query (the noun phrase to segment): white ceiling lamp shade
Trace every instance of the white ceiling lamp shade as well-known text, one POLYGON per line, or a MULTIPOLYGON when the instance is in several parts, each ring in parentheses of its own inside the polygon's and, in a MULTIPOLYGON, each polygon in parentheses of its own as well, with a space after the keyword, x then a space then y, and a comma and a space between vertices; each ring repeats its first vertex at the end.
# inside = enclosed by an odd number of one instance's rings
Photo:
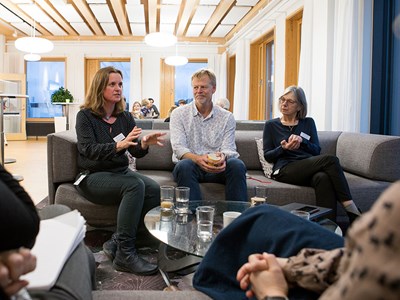
POLYGON ((54 48, 54 44, 50 41, 46 39, 33 36, 29 37, 24 37, 20 38, 15 41, 15 47, 19 50, 24 52, 35 53, 46 53, 52 51, 54 48))
POLYGON ((29 61, 38 61, 42 58, 41 57, 39 54, 29 53, 24 55, 24 60, 29 61))
POLYGON ((178 45, 176 45, 175 51, 175 55, 166 57, 165 59, 165 63, 171 66, 182 66, 188 63, 188 58, 184 56, 179 55, 178 52, 178 45))
MULTIPOLYGON (((42 38, 36 37, 36 20, 33 16, 33 25, 31 28, 31 33, 29 37, 25 37, 19 38, 15 41, 15 45, 16 49, 21 50, 19 51, 30 53, 24 56, 24 60, 27 56, 27 60, 35 61, 36 60, 40 60, 40 56, 39 53, 46 53, 52 51, 54 48, 54 44, 49 40, 42 38)), ((36 0, 34 3, 26 6, 25 9, 30 10, 33 14, 37 14, 36 18, 45 18, 43 19, 49 18, 43 14, 37 13, 39 9, 36 5, 36 0)))
POLYGON ((155 32, 153 33, 147 34, 145 37, 145 43, 150 46, 155 47, 169 47, 175 45, 177 41, 177 37, 174 35, 169 33, 161 32, 155 32))
POLYGON ((180 66, 184 65, 188 63, 188 58, 181 56, 176 55, 174 56, 170 56, 166 57, 165 62, 167 64, 173 66, 180 66))

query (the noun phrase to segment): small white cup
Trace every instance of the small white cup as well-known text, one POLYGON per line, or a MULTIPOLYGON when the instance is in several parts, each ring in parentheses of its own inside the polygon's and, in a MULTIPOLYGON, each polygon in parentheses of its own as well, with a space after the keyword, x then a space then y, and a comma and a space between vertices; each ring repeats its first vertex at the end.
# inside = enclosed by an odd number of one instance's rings
POLYGON ((240 212, 232 211, 227 211, 223 213, 223 226, 224 228, 228 226, 234 219, 241 215, 241 213, 240 212))

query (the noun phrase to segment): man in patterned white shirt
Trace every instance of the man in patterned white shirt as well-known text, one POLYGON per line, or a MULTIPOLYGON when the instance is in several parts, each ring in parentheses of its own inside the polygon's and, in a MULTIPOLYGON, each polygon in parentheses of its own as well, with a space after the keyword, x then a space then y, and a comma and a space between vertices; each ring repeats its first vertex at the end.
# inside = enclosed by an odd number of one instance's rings
POLYGON ((225 196, 228 201, 247 201, 246 167, 239 157, 235 143, 235 131, 236 123, 233 114, 212 103, 212 97, 216 90, 216 76, 210 69, 202 69, 192 74, 192 84, 194 99, 192 103, 175 109, 171 115, 170 128, 172 149, 174 153, 173 160, 176 164, 173 173, 174 178, 178 186, 185 186, 190 188, 190 200, 202 200, 199 182, 209 182, 225 184, 225 196), (215 153, 219 160, 210 164, 209 153, 215 153))

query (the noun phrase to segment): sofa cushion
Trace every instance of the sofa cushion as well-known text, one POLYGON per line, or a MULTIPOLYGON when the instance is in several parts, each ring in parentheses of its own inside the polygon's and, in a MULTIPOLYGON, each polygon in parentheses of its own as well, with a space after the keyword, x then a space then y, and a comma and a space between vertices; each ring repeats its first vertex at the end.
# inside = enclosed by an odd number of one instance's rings
POLYGON ((337 150, 337 155, 344 170, 346 171, 372 179, 394 182, 400 178, 400 160, 398 157, 398 153, 400 149, 400 137, 380 135, 344 132, 338 137, 337 150))
POLYGON ((271 175, 273 171, 273 164, 266 161, 264 157, 263 144, 263 140, 261 139, 256 138, 255 141, 257 146, 258 156, 263 170, 264 174, 267 178, 271 178, 271 175))
POLYGON ((244 131, 236 131, 235 138, 237 150, 240 155, 240 159, 245 163, 247 170, 261 170, 261 164, 257 154, 257 147, 254 141, 255 138, 262 138, 263 131, 248 131, 242 130, 244 131))
POLYGON ((346 172, 345 171, 345 176, 349 185, 352 197, 357 206, 364 212, 370 209, 373 204, 380 195, 382 191, 386 189, 390 184, 390 182, 374 180, 362 177, 346 172))
POLYGON ((337 141, 342 132, 338 131, 318 131, 318 136, 319 142, 321 149, 321 154, 325 154, 336 155, 336 153, 337 141))
MULTIPOLYGON (((151 146, 147 155, 143 157, 136 160, 136 164, 137 170, 165 170, 172 171, 174 167, 174 163, 172 161, 172 153, 173 155, 170 139, 170 134, 168 130, 161 130, 157 132, 163 132, 168 133, 164 137, 164 146, 160 147, 161 146, 151 146)), ((141 135, 143 136, 149 133, 154 133, 155 131, 144 130, 141 135)))
POLYGON ((116 222, 118 209, 118 205, 114 205, 108 206, 95 204, 89 201, 78 193, 73 184, 69 183, 63 183, 57 188, 55 198, 55 204, 62 204, 67 206, 72 209, 77 209, 85 218, 88 224, 94 227, 106 227, 115 226, 116 222))

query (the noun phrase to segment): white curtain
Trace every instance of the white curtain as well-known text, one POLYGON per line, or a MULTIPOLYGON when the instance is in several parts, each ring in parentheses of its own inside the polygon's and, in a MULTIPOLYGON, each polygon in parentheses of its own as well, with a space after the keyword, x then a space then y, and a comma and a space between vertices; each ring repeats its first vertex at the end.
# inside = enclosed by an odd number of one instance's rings
POLYGON ((233 112, 236 120, 248 120, 249 104, 248 98, 249 92, 249 55, 250 45, 248 40, 243 39, 237 43, 236 54, 236 70, 235 74, 234 97, 234 110, 233 112))
MULTIPOLYGON (((301 43, 300 59, 299 68, 299 74, 298 85, 302 87, 308 97, 308 102, 310 102, 311 98, 310 96, 312 88, 312 68, 313 46, 313 17, 314 13, 313 6, 313 0, 305 0, 303 10, 301 43)), ((311 102, 307 104, 311 106, 311 102)))
POLYGON ((362 73, 360 72, 362 59, 362 28, 360 28, 360 7, 361 5, 359 0, 340 0, 335 2, 335 6, 334 27, 335 25, 334 38, 333 67, 332 96, 332 130, 341 130, 346 131, 359 132, 360 126, 361 102, 361 85, 362 73))
POLYGON ((370 5, 370 1, 352 0, 305 0, 303 14, 299 79, 299 85, 303 87, 307 95, 309 106, 309 111, 308 115, 314 118, 317 124, 318 130, 360 131, 361 115, 361 100, 368 101, 368 99, 362 99, 362 89, 369 85, 369 78, 363 78, 363 67, 366 71, 370 66, 363 64, 363 53, 365 56, 365 48, 371 47, 363 38, 363 33, 371 29, 363 27, 363 13, 365 5, 370 5))
MULTIPOLYGON (((131 98, 129 102, 129 111, 131 111, 133 106, 134 101, 143 99, 142 94, 142 76, 138 76, 141 74, 142 65, 141 67, 141 58, 139 53, 133 53, 131 56, 131 64, 130 77, 131 79, 130 84, 131 84, 130 88, 131 94, 130 96, 131 98)), ((153 96, 154 97, 156 101, 160 98, 153 96)), ((160 107, 160 103, 156 103, 157 106, 160 107)))
POLYGON ((217 77, 217 88, 216 95, 215 99, 223 98, 227 98, 227 55, 226 50, 223 54, 219 55, 219 71, 217 77))

